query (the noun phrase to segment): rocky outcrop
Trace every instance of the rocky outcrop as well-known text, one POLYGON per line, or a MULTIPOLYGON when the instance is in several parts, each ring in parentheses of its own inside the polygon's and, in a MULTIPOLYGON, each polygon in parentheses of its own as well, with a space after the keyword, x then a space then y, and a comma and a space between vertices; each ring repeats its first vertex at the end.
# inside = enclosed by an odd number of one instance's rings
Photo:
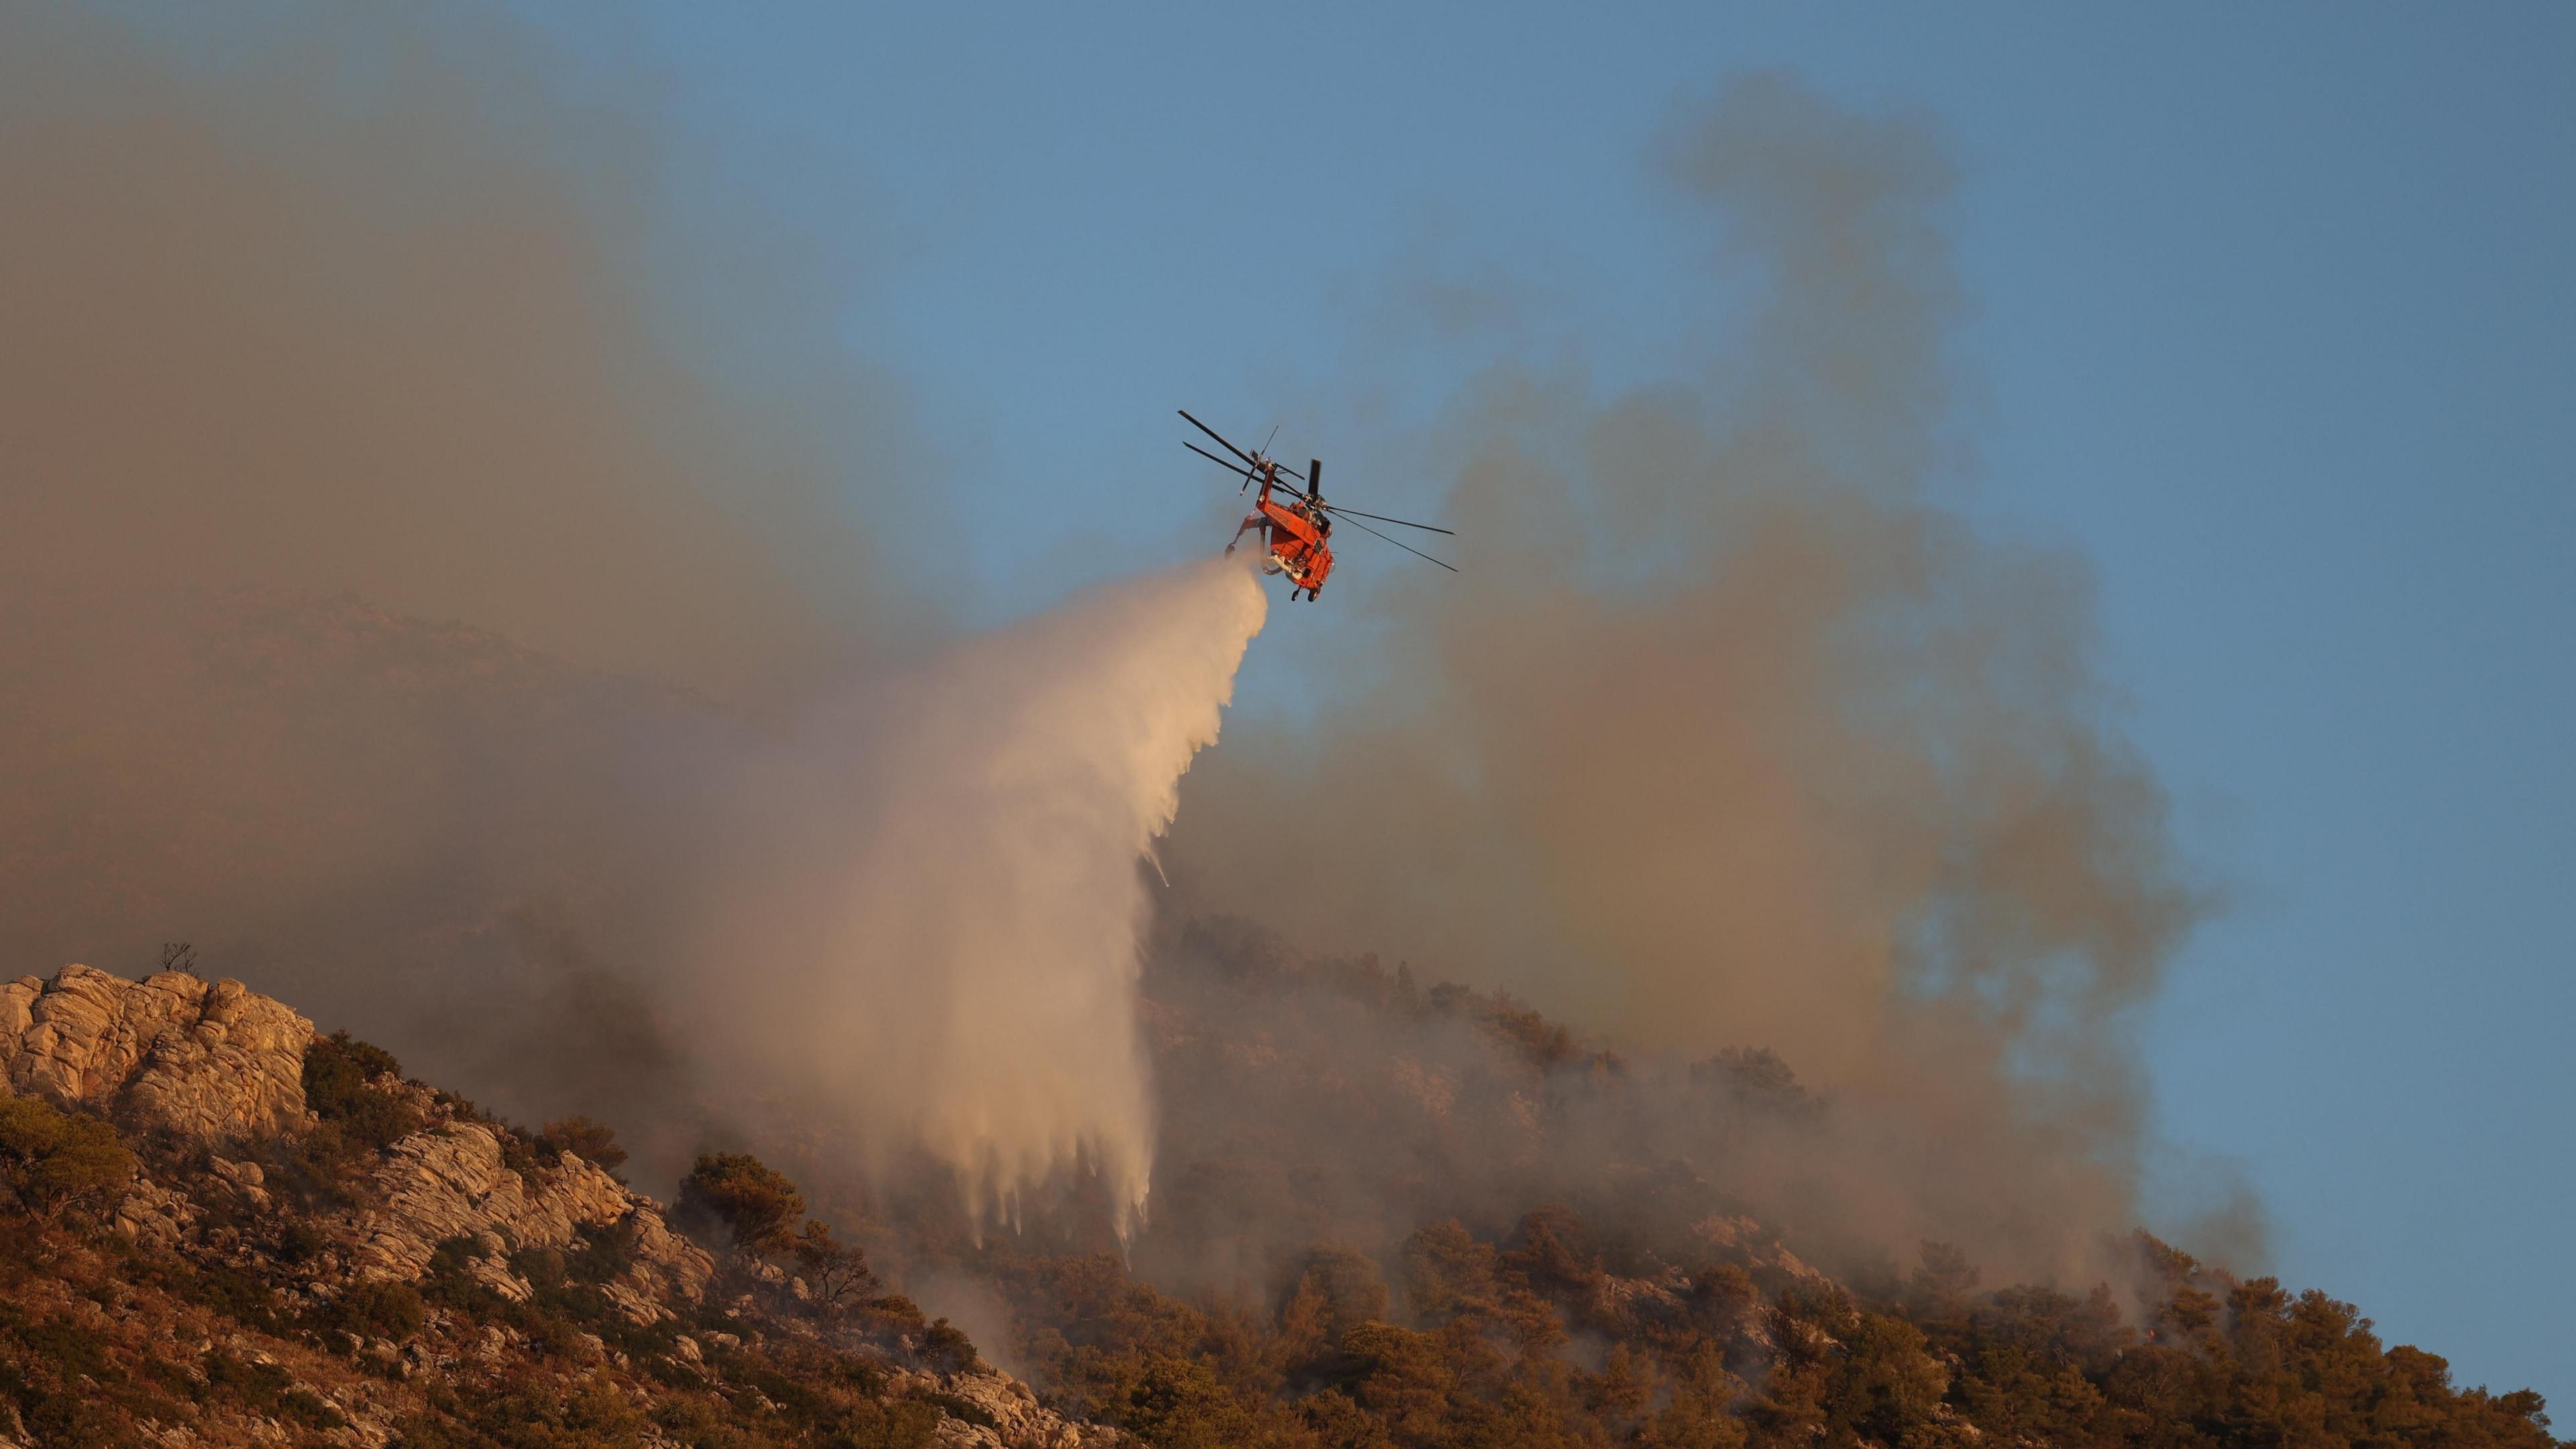
POLYGON ((173 1192, 146 1177, 138 1176, 110 1217, 110 1226, 128 1241, 164 1250, 176 1247, 198 1218, 197 1210, 184 1194, 173 1192))
MULTIPOLYGON (((582 1227, 631 1229, 634 1265, 619 1301, 631 1316, 653 1316, 656 1298, 698 1299, 715 1268, 708 1254, 670 1231, 652 1201, 635 1194, 595 1165, 568 1154, 530 1175, 507 1166, 496 1130, 478 1122, 450 1122, 406 1137, 392 1146, 374 1176, 383 1204, 354 1218, 348 1234, 350 1266, 361 1278, 411 1280, 426 1272, 440 1243, 461 1238, 479 1242, 478 1262, 493 1262, 510 1250, 566 1247, 582 1227)), ((495 1283, 508 1296, 523 1297, 527 1289, 495 1283)))
POLYGON ((1029 1386, 1006 1374, 982 1367, 950 1375, 898 1370, 892 1382, 896 1394, 938 1404, 944 1416, 933 1432, 948 1449, 1113 1449, 1133 1442, 1115 1428, 1069 1420, 1040 1404, 1029 1386))
POLYGON ((136 1126, 214 1142, 250 1138, 298 1128, 307 1118, 300 1070, 314 1028, 306 1017, 229 979, 210 982, 190 974, 168 971, 137 982, 73 964, 49 980, 30 976, 0 988, 0 1071, 12 1091, 112 1116, 136 1126))
MULTIPOLYGON (((660 1206, 589 1161, 482 1116, 468 1103, 384 1071, 365 1083, 365 1116, 336 1097, 309 1111, 301 1075, 314 1032, 308 1019, 235 983, 170 972, 137 982, 72 965, 55 976, 0 985, 0 1086, 113 1119, 128 1131, 139 1169, 88 1227, 47 1227, 53 1251, 12 1284, 11 1313, 80 1330, 60 1339, 81 1349, 34 1366, 44 1391, 77 1398, 111 1358, 131 1384, 183 1385, 184 1398, 139 1394, 146 1443, 205 1445, 305 1442, 383 1447, 405 1422, 498 1421, 453 1386, 508 1383, 514 1392, 587 1392, 607 1382, 642 1407, 676 1384, 744 1430, 738 1442, 766 1444, 781 1374, 878 1383, 947 1449, 1109 1449, 1132 1442, 1113 1430, 1065 1420, 1023 1385, 978 1362, 962 1373, 923 1373, 910 1340, 881 1341, 852 1319, 832 1319, 775 1265, 736 1265, 766 1285, 733 1310, 694 1314, 690 1335, 626 1335, 618 1323, 670 1325, 708 1297, 717 1262, 667 1226, 660 1206), (404 1295, 351 1295, 360 1283, 421 1281, 436 1266, 519 1306, 501 1310, 481 1294, 432 1293, 408 1326, 370 1314, 404 1295), (531 1279, 549 1282, 523 1250, 573 1248, 589 1229, 615 1235, 582 1263, 581 1293, 540 1295, 531 1279), (773 1338, 880 1365, 847 1373, 762 1349, 773 1338), (222 1271, 119 1275, 136 1266, 177 1261, 222 1271), (375 1123, 428 1123, 380 1148, 375 1123)), ((0 1394, 0 1449, 53 1441, 17 1416, 25 1395, 0 1394)))
POLYGON ((1777 1271, 1791 1277, 1821 1283, 1830 1281, 1826 1275, 1796 1257, 1782 1242, 1751 1217, 1712 1215, 1692 1224, 1691 1234, 1700 1244, 1724 1257, 1737 1257, 1750 1267, 1777 1271))

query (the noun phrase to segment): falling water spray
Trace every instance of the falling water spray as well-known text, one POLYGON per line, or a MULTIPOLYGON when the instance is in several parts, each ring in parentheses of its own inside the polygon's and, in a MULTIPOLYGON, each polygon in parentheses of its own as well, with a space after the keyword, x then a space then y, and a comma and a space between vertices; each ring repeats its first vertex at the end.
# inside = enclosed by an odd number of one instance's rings
POLYGON ((1123 1236, 1144 1214, 1155 1140, 1149 1070, 1138 1036, 1139 943, 1150 905, 1140 871, 1177 810, 1179 782, 1196 752, 1214 742, 1240 660, 1266 615, 1266 598, 1247 568, 1213 561, 1103 588, 1040 617, 966 642, 911 677, 886 686, 764 770, 752 815, 792 850, 773 853, 754 916, 731 931, 777 965, 762 975, 763 1008, 747 1013, 738 994, 706 1015, 755 1028, 734 1045, 785 1093, 852 1129, 879 1154, 923 1148, 954 1171, 978 1220, 1013 1217, 1022 1194, 1071 1168, 1099 1174, 1123 1236))

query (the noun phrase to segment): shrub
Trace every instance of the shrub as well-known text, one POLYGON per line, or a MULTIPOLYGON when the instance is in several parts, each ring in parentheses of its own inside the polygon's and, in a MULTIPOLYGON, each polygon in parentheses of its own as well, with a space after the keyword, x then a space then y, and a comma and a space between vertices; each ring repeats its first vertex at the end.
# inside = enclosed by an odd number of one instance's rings
POLYGON ((370 1089, 357 1107, 341 1124, 345 1139, 372 1149, 381 1149, 420 1129, 425 1121, 415 1106, 396 1093, 370 1089))
POLYGON ((873 1330, 890 1334, 919 1333, 929 1326, 926 1317, 911 1298, 900 1295, 890 1295, 869 1301, 864 1305, 866 1321, 873 1330))
POLYGON ((420 1333, 426 1317, 423 1296, 408 1283, 364 1282, 351 1285, 333 1305, 332 1325, 365 1338, 383 1338, 399 1342, 420 1333))
POLYGON ((565 1260, 565 1275, 570 1281, 595 1285, 609 1283, 632 1268, 639 1231, 631 1218, 605 1226, 583 1225, 577 1228, 575 1249, 565 1260))
POLYGON ((243 1268, 217 1262, 174 1267, 167 1282, 175 1298, 202 1305, 260 1333, 284 1332, 275 1291, 243 1268))
POLYGON ((302 1065, 302 1081, 310 1108, 327 1118, 345 1116, 356 1098, 379 1075, 401 1076, 399 1061, 389 1052, 340 1030, 309 1043, 302 1065))
POLYGON ((1811 1118, 1821 1111, 1823 1101, 1798 1081, 1794 1072, 1782 1058, 1768 1048, 1735 1048, 1722 1049, 1717 1055, 1689 1067, 1692 1083, 1715 1089, 1741 1107, 1794 1119, 1811 1118))
POLYGON ((496 1133, 503 1165, 510 1170, 525 1176, 534 1172, 540 1164, 540 1153, 537 1145, 529 1141, 519 1133, 501 1126, 496 1133))
POLYGON ((890 1403, 862 1401, 844 1413, 824 1441, 829 1449, 934 1449, 940 1442, 936 1432, 942 1418, 938 1405, 918 1400, 900 1400, 890 1403))
POLYGON ((479 1252, 475 1239, 464 1235, 443 1240, 435 1247, 425 1278, 425 1301, 479 1316, 488 1315, 507 1302, 497 1292, 471 1274, 469 1265, 479 1252))
POLYGON ((385 1049, 354 1039, 344 1030, 314 1040, 307 1048, 301 1071, 308 1106, 327 1123, 336 1124, 347 1142, 379 1149, 419 1129, 426 1119, 407 1094, 371 1085, 377 1076, 400 1076, 399 1062, 385 1049))
POLYGON ((98 1204, 133 1179, 134 1157, 107 1123, 84 1115, 68 1113, 37 1097, 0 1097, 0 1176, 22 1208, 40 1220, 53 1221, 68 1206, 98 1204))
POLYGON ((276 1231, 274 1254, 280 1261, 291 1264, 305 1263, 315 1259, 329 1244, 329 1239, 321 1229, 304 1219, 291 1217, 280 1222, 276 1231))
POLYGON ((311 1211, 345 1205, 351 1199, 341 1184, 349 1165, 364 1149, 346 1136, 337 1122, 322 1121, 299 1137, 270 1143, 263 1155, 269 1191, 311 1211))
POLYGON ((980 1361, 970 1337, 943 1317, 932 1322, 922 1334, 918 1356, 925 1366, 944 1373, 963 1373, 980 1361))
POLYGON ((278 1364, 246 1361, 217 1351, 208 1355, 205 1366, 209 1390, 264 1415, 290 1420, 317 1429, 336 1429, 345 1422, 323 1399, 297 1384, 289 1372, 278 1364))
POLYGON ((472 1100, 444 1089, 434 1089, 433 1101, 451 1120, 497 1126, 506 1125, 484 1111, 472 1100))

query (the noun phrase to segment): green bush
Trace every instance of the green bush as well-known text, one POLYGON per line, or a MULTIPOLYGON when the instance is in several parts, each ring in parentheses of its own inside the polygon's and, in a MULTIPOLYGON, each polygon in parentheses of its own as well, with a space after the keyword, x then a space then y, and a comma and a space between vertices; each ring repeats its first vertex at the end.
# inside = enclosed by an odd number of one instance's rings
POLYGON ((633 1265, 639 1230, 631 1219, 604 1226, 586 1224, 578 1227, 573 1251, 565 1261, 565 1276, 571 1281, 595 1285, 608 1283, 627 1272, 633 1265))
POLYGON ((316 1038, 307 1048, 302 1065, 302 1079, 308 1106, 326 1118, 345 1116, 360 1093, 364 1092, 373 1078, 382 1075, 401 1076, 399 1061, 385 1049, 352 1037, 345 1029, 316 1038))
POLYGON ((404 1093, 371 1085, 376 1076, 400 1077, 399 1062, 387 1051, 340 1031, 315 1039, 307 1048, 301 1071, 308 1106, 326 1123, 337 1126, 341 1138, 354 1145, 379 1149, 423 1127, 425 1119, 416 1104, 404 1093))
POLYGON ((381 1338, 400 1342, 420 1333, 426 1319, 425 1304, 420 1292, 407 1283, 363 1282, 351 1285, 332 1306, 332 1326, 368 1338, 381 1338))
POLYGON ((923 1401, 905 1400, 887 1404, 862 1402, 838 1419, 823 1442, 827 1449, 931 1449, 940 1442, 935 1431, 942 1417, 938 1407, 923 1401))
POLYGON ((920 1333, 928 1328, 928 1320, 912 1299, 901 1295, 890 1295, 867 1301, 863 1306, 862 1321, 874 1331, 887 1334, 920 1333))
POLYGON ((0 1096, 0 1177, 20 1207, 40 1220, 53 1221, 69 1206, 100 1206, 133 1179, 134 1159, 111 1126, 99 1119, 64 1111, 37 1097, 0 1096))
POLYGON ((329 1244, 329 1238, 317 1225, 300 1218, 289 1218, 278 1224, 275 1236, 275 1255, 282 1263, 297 1264, 309 1262, 318 1257, 329 1244))
POLYGON ((171 1266, 166 1281, 174 1298, 204 1306, 260 1333, 284 1332, 275 1291, 242 1268, 219 1262, 171 1266))
POLYGON ((509 1170, 526 1176, 535 1172, 542 1162, 538 1146, 516 1131, 503 1127, 496 1131, 503 1165, 509 1170))
POLYGON ((970 1337, 943 1317, 932 1322, 922 1333, 918 1356, 925 1366, 942 1373, 959 1373, 975 1366, 980 1360, 970 1337))

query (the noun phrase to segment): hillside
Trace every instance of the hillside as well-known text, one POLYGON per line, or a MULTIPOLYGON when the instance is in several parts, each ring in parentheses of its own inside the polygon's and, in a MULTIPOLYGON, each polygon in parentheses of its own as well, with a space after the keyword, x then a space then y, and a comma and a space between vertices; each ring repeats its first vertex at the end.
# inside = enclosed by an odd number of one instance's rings
MULTIPOLYGON (((619 1182, 610 1134, 579 1121, 534 1134, 490 1120, 463 1098, 403 1080, 392 1059, 230 982, 167 971, 137 984, 76 965, 0 994, 0 1062, 11 1090, 0 1138, 13 1201, 0 1223, 0 1442, 16 1445, 608 1445, 612 1444, 1103 1445, 1119 1438, 1040 1409, 1029 1389, 983 1365, 962 1335, 894 1296, 825 1298, 775 1264, 725 1247, 714 1254, 671 1231, 662 1205, 619 1182)), ((830 1287, 870 1287, 846 1257, 830 1287)))
MULTIPOLYGON (((2488 1445, 2551 1449, 2538 1395, 2457 1389, 2432 1353, 2380 1344, 2349 1304, 2208 1268, 2142 1234, 2126 1243, 2127 1274, 2078 1291, 1988 1284, 1958 1248, 1921 1244, 1911 1271, 1843 1254, 1814 1267, 1694 1150, 1802 1130, 1834 1110, 1765 1053, 1735 1052, 1689 1073, 1708 1135, 1686 1141, 1647 1123, 1644 1070, 1508 1001, 1356 962, 1305 962, 1242 928, 1199 924, 1157 943, 1147 1016, 1167 1110, 1155 1223, 1122 1254, 1082 1192, 1029 1208, 1018 1232, 978 1231, 927 1183, 806 1196, 747 1153, 701 1157, 670 1209, 619 1181, 615 1134, 578 1118, 527 1131, 402 1075, 394 1059, 236 984, 170 971, 136 983, 77 966, 0 994, 0 1061, 11 1089, 0 1144, 13 1198, 0 1227, 0 1441, 20 1444, 665 1445, 1372 1445, 2488 1445), (954 1295, 967 1279, 1001 1300, 981 1347, 895 1290, 954 1295)), ((759 1143, 810 1186, 835 1179, 816 1144, 759 1143)))

